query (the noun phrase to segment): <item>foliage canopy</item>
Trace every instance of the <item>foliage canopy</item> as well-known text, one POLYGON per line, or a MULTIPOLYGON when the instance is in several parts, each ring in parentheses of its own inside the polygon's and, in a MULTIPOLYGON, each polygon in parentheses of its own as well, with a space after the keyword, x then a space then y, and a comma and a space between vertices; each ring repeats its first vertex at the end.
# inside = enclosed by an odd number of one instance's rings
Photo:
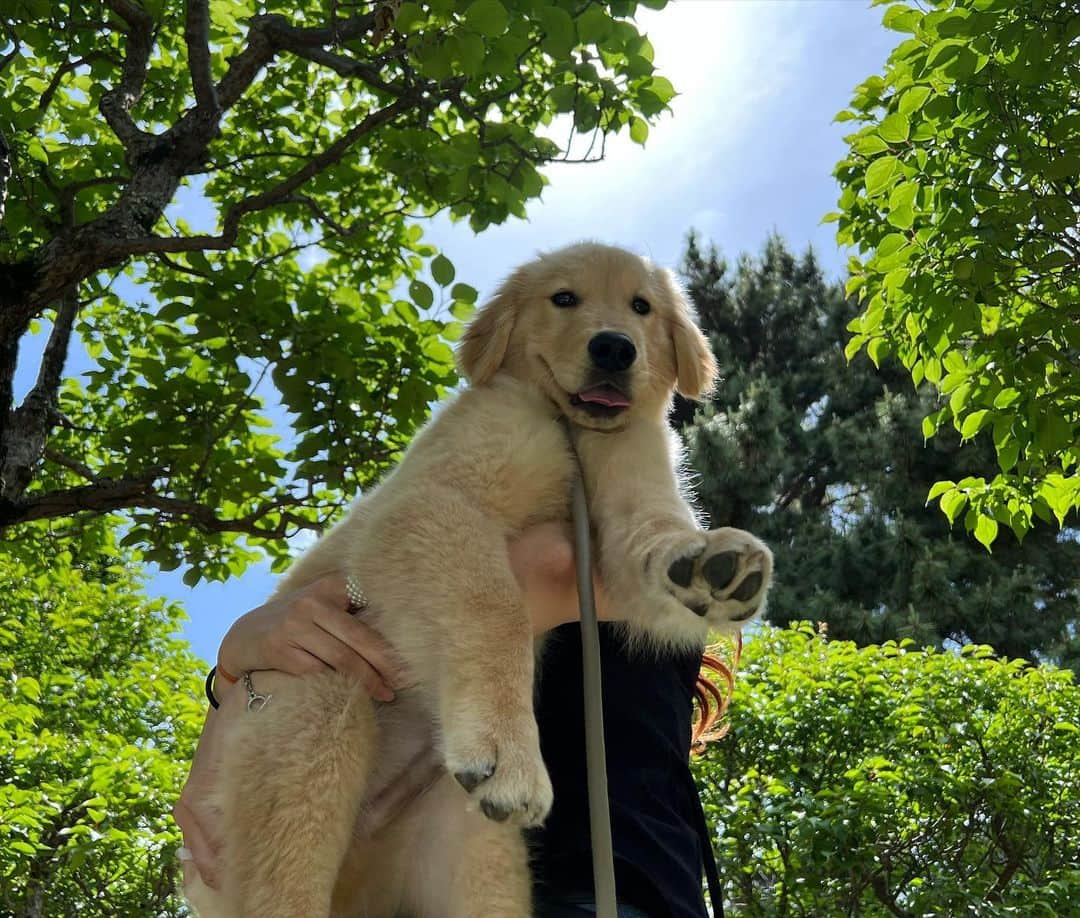
POLYGON ((556 160, 599 158, 605 136, 626 129, 640 143, 675 91, 652 67, 653 48, 630 20, 638 0, 486 0, 397 4, 316 0, 94 0, 88 3, 11 0, 0 30, 0 532, 35 519, 126 510, 127 542, 167 569, 186 563, 189 582, 241 571, 260 544, 285 563, 285 536, 320 526, 393 462, 433 402, 456 380, 450 346, 473 307, 477 291, 457 281, 452 263, 423 242, 420 220, 444 209, 478 229, 523 212, 546 184, 539 169, 556 160), (16 360, 31 357, 35 328, 46 340, 36 384, 16 408, 12 383, 16 360), (93 363, 83 382, 62 376, 73 335, 93 363), (559 114, 587 151, 562 150, 542 130, 559 114), (178 217, 178 201, 200 220, 178 217))
POLYGON ((790 630, 765 629, 748 640, 729 715, 730 731, 697 766, 709 818, 718 831, 718 856, 733 914, 763 916, 862 914, 866 916, 981 915, 1073 915, 1080 895, 1080 691, 1069 672, 1032 668, 1021 661, 995 661, 989 648, 968 647, 963 654, 912 651, 907 642, 858 649, 851 643, 826 640, 806 625, 790 630))
POLYGON ((864 348, 876 363, 891 352, 899 357, 917 385, 924 378, 940 390, 943 403, 924 420, 928 438, 950 422, 964 439, 992 437, 999 466, 993 473, 937 482, 930 491, 950 520, 958 518, 989 547, 1003 523, 1022 537, 1037 519, 1060 524, 1080 505, 1080 266, 1080 15, 1074 3, 1057 0, 937 0, 930 11, 887 0, 884 26, 910 35, 892 52, 884 73, 864 81, 839 119, 860 126, 849 138, 850 154, 835 169, 842 188, 837 219, 839 242, 858 247, 847 291, 860 293, 866 308, 851 324, 850 354, 864 348))
POLYGON ((796 259, 778 237, 770 238, 757 257, 742 256, 734 267, 691 237, 682 268, 687 287, 716 354, 721 380, 709 402, 693 414, 683 409, 679 420, 695 419, 684 431, 700 500, 713 525, 733 525, 760 534, 776 552, 775 583, 766 614, 774 625, 809 619, 828 623, 830 635, 864 644, 909 637, 921 645, 989 644, 1001 655, 1080 666, 1080 543, 1073 533, 1037 526, 1023 541, 999 540, 992 555, 925 501, 928 490, 937 479, 957 479, 968 473, 992 475, 996 465, 993 446, 982 439, 966 444, 950 426, 925 443, 920 424, 936 397, 928 382, 913 390, 907 371, 894 357, 882 357, 876 369, 865 355, 844 358, 844 329, 859 308, 838 283, 827 283, 811 252, 796 259))
POLYGON ((178 607, 144 597, 139 579, 121 562, 88 561, 56 549, 33 525, 25 544, 29 552, 0 552, 0 669, 6 674, 0 685, 0 912, 9 915, 180 915, 175 889, 175 851, 181 836, 168 815, 182 785, 204 714, 198 662, 175 635, 183 619, 178 607))

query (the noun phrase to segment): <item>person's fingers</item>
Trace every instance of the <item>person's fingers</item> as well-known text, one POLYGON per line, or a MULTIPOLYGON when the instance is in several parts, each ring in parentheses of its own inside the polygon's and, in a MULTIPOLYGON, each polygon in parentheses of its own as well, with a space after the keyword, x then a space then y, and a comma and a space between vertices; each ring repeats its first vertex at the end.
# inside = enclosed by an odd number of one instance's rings
POLYGON ((189 871, 192 865, 198 872, 204 883, 212 888, 217 889, 219 885, 218 862, 218 854, 202 827, 194 812, 184 801, 180 799, 174 807, 173 815, 183 834, 186 857, 181 852, 180 857, 185 874, 185 883, 190 878, 189 871))
POLYGON ((289 675, 296 676, 317 672, 330 671, 332 667, 300 646, 295 644, 286 642, 280 651, 273 654, 277 662, 274 668, 289 675))
POLYGON ((377 671, 383 681, 395 690, 405 687, 409 681, 409 676, 403 664, 379 632, 369 625, 353 616, 325 608, 315 620, 316 624, 351 649, 377 671))
POLYGON ((358 679, 370 696, 382 701, 393 701, 394 694, 392 689, 375 668, 349 646, 327 631, 313 624, 311 628, 305 632, 299 647, 337 672, 349 674, 358 679))
POLYGON ((324 575, 312 583, 309 587, 311 595, 337 609, 346 610, 350 604, 347 593, 347 578, 343 572, 337 571, 324 575))
POLYGON ((185 846, 181 846, 177 851, 177 858, 180 864, 182 875, 182 883, 185 887, 190 885, 193 880, 193 875, 198 873, 197 868, 195 867, 192 855, 189 849, 185 846))

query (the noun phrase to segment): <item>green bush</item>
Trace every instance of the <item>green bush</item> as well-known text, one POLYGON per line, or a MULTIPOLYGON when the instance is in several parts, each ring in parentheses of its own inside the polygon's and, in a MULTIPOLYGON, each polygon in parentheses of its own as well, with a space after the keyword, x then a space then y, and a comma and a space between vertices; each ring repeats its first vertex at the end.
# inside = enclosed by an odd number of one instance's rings
POLYGON ((962 653, 911 650, 911 641, 863 648, 828 640, 804 623, 788 631, 765 629, 748 642, 730 713, 731 731, 698 765, 707 814, 718 833, 717 851, 730 911, 743 915, 1075 915, 1080 894, 1080 691, 1069 672, 994 658, 988 647, 965 647, 962 653))
POLYGON ((175 894, 175 851, 180 835, 168 814, 183 782, 203 715, 198 672, 201 666, 175 636, 181 617, 178 607, 144 597, 138 578, 120 564, 81 565, 64 552, 30 563, 0 551, 0 723, 0 916, 154 916, 183 914, 175 894))

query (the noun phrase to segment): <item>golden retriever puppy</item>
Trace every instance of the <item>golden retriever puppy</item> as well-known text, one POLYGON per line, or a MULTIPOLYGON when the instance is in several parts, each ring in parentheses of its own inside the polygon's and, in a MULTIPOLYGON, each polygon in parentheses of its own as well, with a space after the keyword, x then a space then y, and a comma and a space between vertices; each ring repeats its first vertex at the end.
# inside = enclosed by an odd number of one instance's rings
POLYGON ((516 270, 475 317, 461 342, 458 361, 470 384, 415 437, 401 465, 289 569, 278 590, 290 592, 334 570, 353 575, 371 600, 368 615, 420 681, 391 705, 376 705, 344 677, 333 673, 302 678, 256 673, 256 689, 273 694, 270 704, 232 725, 221 784, 226 835, 222 892, 191 888, 189 896, 204 918, 362 916, 513 918, 530 915, 530 881, 520 828, 544 821, 553 792, 541 755, 533 712, 534 642, 529 618, 508 561, 507 540, 533 522, 569 519, 569 495, 576 468, 569 435, 580 455, 590 501, 600 577, 628 632, 658 647, 699 646, 710 628, 732 628, 759 613, 771 578, 772 558, 764 543, 737 529, 702 530, 679 490, 677 440, 665 422, 674 391, 700 398, 714 382, 716 362, 671 274, 623 250, 589 242, 548 254, 516 270), (446 773, 373 837, 361 839, 351 833, 366 798, 415 757, 418 719, 430 724, 446 773))

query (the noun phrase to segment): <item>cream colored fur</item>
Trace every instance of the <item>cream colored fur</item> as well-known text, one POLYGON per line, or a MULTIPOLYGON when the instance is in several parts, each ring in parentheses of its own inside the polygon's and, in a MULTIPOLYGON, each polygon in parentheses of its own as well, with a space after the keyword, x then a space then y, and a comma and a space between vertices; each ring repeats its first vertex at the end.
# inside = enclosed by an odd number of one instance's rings
POLYGON ((352 683, 337 674, 298 678, 260 672, 257 688, 274 693, 273 701, 257 714, 241 716, 231 728, 221 783, 226 837, 223 892, 199 886, 186 891, 202 918, 364 916, 512 918, 529 915, 529 876, 520 828, 541 823, 552 804, 552 788, 540 754, 533 709, 534 645, 530 622, 508 561, 506 541, 534 522, 567 519, 574 460, 561 418, 569 419, 584 468, 602 580, 618 613, 657 646, 699 646, 710 628, 729 628, 759 612, 771 575, 771 556, 762 542, 739 530, 702 531, 679 489, 677 441, 664 420, 674 391, 699 398, 712 386, 716 364, 672 276, 635 255, 598 244, 583 244, 543 256, 516 271, 478 313, 460 344, 460 363, 471 384, 420 431, 401 464, 289 570, 277 592, 289 592, 333 570, 355 575, 371 601, 373 621, 421 681, 392 705, 375 705, 352 683), (368 785, 409 761, 416 716, 433 722, 447 774, 379 835, 362 841, 350 835, 368 785), (596 417, 571 399, 592 379, 588 343, 598 331, 620 331, 633 341, 638 357, 624 378, 633 404, 616 417, 596 417), (574 291, 579 305, 560 309, 550 298, 559 291, 574 291), (631 308, 636 296, 652 305, 646 316, 631 308), (709 582, 721 568, 731 570, 731 582, 709 582), (678 561, 686 575, 671 579, 678 561))

